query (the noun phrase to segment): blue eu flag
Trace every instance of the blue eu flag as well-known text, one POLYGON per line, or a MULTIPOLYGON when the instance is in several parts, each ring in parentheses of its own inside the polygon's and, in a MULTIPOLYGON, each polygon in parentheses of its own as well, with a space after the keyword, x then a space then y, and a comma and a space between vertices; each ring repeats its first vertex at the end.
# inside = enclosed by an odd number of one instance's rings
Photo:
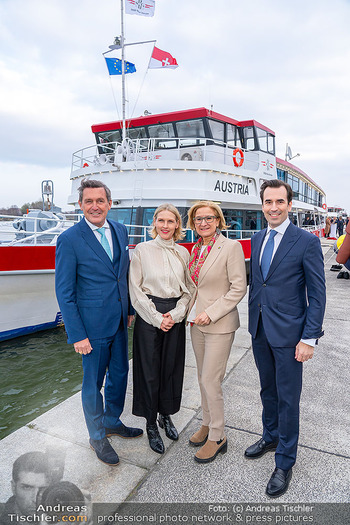
MULTIPOLYGON (((115 58, 106 58, 105 56, 105 60, 108 68, 109 74, 110 75, 121 75, 122 73, 122 60, 115 58)), ((125 61, 125 74, 129 73, 133 73, 136 72, 136 68, 134 64, 129 62, 125 61)))

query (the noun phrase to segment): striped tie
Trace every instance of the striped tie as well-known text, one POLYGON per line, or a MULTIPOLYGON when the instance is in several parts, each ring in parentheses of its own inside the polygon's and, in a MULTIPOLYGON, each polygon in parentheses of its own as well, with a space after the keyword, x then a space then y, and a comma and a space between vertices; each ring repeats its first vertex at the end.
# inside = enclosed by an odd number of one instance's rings
POLYGON ((112 262, 112 254, 110 246, 105 233, 105 227, 102 227, 97 229, 101 236, 101 244, 104 249, 109 257, 112 262))
POLYGON ((274 238, 277 233, 275 230, 270 230, 270 234, 265 246, 262 256, 261 261, 261 269, 264 280, 265 280, 269 270, 273 252, 274 248, 274 238))

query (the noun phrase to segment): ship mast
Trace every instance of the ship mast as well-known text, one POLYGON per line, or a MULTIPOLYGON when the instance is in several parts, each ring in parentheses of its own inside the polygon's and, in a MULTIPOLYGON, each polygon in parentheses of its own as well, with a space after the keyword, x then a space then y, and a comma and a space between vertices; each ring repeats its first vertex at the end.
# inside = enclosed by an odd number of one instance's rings
POLYGON ((122 140, 126 139, 126 108, 125 85, 125 48, 126 46, 143 44, 148 43, 153 43, 157 40, 151 40, 131 43, 125 44, 124 27, 124 0, 121 0, 121 36, 115 38, 114 44, 109 46, 109 51, 104 52, 103 55, 118 49, 121 49, 121 53, 122 89, 122 140))
POLYGON ((125 96, 125 52, 124 29, 124 9, 123 0, 121 0, 121 49, 122 71, 122 140, 126 139, 126 134, 125 111, 125 107, 126 103, 125 96))

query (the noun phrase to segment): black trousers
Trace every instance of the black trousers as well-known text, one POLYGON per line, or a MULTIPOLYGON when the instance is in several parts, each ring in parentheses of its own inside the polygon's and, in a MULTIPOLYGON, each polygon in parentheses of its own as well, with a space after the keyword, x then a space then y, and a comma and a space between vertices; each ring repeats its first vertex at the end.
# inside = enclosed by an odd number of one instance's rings
MULTIPOLYGON (((169 415, 179 412, 181 401, 185 360, 185 320, 180 323, 176 323, 167 333, 145 322, 141 317, 137 315, 134 328, 133 347, 133 407, 132 411, 134 415, 145 417, 149 423, 155 422, 158 414, 169 415)), ((178 298, 164 299, 151 296, 157 310, 162 313, 167 313, 176 306, 178 298)))

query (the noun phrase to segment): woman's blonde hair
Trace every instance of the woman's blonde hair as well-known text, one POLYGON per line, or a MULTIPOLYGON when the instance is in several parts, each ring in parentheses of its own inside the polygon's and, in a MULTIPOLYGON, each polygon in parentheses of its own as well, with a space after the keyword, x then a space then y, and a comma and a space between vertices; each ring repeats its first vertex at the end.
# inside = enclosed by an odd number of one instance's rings
POLYGON ((198 201, 189 209, 188 213, 188 217, 187 228, 192 228, 190 229, 195 230, 194 218, 196 211, 200 208, 205 207, 209 207, 213 210, 215 215, 219 220, 218 228, 221 230, 226 229, 227 227, 223 213, 219 205, 212 201, 206 201, 198 201))
POLYGON ((182 224, 182 219, 180 213, 176 207, 169 203, 164 203, 157 208, 154 213, 152 223, 149 230, 149 234, 153 239, 156 238, 157 234, 155 226, 155 222, 159 213, 163 211, 168 211, 174 214, 178 223, 178 225, 174 233, 173 238, 175 242, 183 238, 185 234, 184 235, 182 224))

